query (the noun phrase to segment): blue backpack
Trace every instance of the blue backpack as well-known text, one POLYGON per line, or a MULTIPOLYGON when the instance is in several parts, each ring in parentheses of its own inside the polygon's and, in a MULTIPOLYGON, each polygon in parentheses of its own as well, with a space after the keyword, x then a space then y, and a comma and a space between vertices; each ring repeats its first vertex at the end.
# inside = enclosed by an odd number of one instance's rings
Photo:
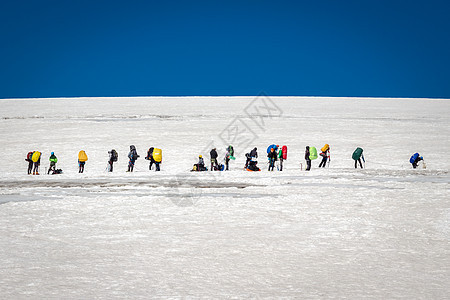
POLYGON ((278 147, 274 144, 270 145, 267 149, 267 153, 270 153, 270 149, 273 148, 274 148, 274 151, 277 151, 278 149, 278 147))
POLYGON ((414 163, 419 156, 419 153, 416 153, 412 155, 410 159, 410 163, 414 163))

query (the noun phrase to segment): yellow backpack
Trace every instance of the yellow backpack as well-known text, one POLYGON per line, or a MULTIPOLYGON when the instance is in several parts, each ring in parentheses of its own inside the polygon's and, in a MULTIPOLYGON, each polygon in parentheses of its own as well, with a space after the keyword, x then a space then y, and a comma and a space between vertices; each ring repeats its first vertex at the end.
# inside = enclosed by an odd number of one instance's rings
POLYGON ((161 162, 162 160, 162 150, 158 148, 154 148, 153 153, 153 158, 155 162, 161 162))
POLYGON ((37 162, 39 159, 41 155, 41 152, 37 151, 35 151, 32 156, 32 160, 33 162, 37 162))
POLYGON ((84 150, 81 150, 78 155, 78 160, 81 162, 85 162, 89 159, 88 158, 84 150))
POLYGON ((329 145, 327 144, 325 144, 324 147, 321 148, 322 153, 323 152, 325 152, 329 149, 329 145))

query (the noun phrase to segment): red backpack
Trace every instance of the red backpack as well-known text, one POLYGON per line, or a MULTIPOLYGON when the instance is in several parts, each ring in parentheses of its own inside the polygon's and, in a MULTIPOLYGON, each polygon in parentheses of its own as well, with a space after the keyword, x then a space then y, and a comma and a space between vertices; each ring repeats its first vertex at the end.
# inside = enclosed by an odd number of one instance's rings
POLYGON ((32 156, 34 152, 29 152, 27 155, 27 159, 25 160, 31 161, 32 160, 32 156))

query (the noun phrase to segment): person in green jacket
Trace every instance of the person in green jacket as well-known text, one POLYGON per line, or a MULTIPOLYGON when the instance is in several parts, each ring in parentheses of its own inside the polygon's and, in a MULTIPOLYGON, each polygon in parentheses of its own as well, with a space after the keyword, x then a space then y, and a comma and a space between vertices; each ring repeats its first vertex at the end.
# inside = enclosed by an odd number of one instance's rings
POLYGON ((280 166, 279 171, 282 171, 283 167, 283 159, 284 161, 283 157, 282 148, 277 145, 278 149, 278 154, 279 164, 280 166))
POLYGON ((55 171, 56 169, 57 158, 54 153, 55 152, 51 152, 51 155, 49 159, 50 163, 50 168, 49 166, 48 174, 50 174, 50 171, 55 171))

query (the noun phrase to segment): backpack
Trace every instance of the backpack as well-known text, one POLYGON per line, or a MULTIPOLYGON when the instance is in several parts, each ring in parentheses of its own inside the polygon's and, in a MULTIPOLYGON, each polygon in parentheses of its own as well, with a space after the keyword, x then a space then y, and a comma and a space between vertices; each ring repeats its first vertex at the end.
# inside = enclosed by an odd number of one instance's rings
POLYGON ((353 152, 352 157, 353 160, 359 160, 363 152, 363 149, 358 147, 359 148, 355 148, 357 149, 353 152))
POLYGON ((34 152, 29 152, 27 155, 26 161, 27 160, 28 161, 32 161, 32 157, 34 152))
POLYGON ((314 147, 310 147, 309 152, 310 150, 310 157, 309 155, 310 160, 314 160, 318 158, 317 149, 314 147))
POLYGON ((276 151, 278 150, 278 149, 276 145, 274 144, 270 145, 267 149, 267 153, 269 154, 271 149, 273 148, 275 152, 276 151))
POLYGON ((285 145, 283 146, 282 147, 282 156, 285 161, 287 158, 287 146, 285 145))
POLYGON ((35 151, 32 156, 32 161, 34 162, 38 162, 40 158, 41 154, 39 151, 35 151))
POLYGON ((327 144, 325 144, 321 149, 322 152, 326 152, 329 148, 329 145, 327 144))
POLYGON ((88 158, 84 150, 81 150, 78 155, 78 160, 81 162, 85 162, 89 159, 88 158))
POLYGON ((113 162, 116 162, 118 159, 118 154, 116 150, 114 148, 111 152, 111 158, 113 162))
POLYGON ((410 159, 410 163, 414 163, 419 156, 419 153, 416 153, 412 155, 410 159))
POLYGON ((159 163, 160 162, 162 161, 162 150, 157 148, 156 147, 153 151, 153 157, 154 161, 159 163))

